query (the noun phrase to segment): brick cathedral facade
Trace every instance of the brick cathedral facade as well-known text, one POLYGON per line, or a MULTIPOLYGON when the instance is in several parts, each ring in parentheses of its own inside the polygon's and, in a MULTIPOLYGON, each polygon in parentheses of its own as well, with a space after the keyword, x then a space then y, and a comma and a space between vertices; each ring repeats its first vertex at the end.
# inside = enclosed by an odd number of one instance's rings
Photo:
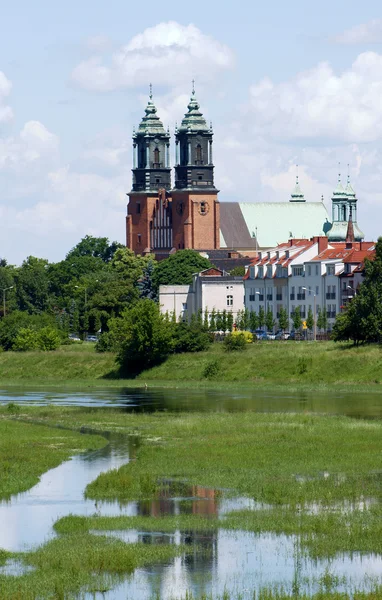
POLYGON ((181 249, 215 250, 220 248, 220 205, 218 199, 218 191, 214 184, 213 145, 213 133, 212 126, 208 126, 201 112, 193 90, 186 114, 179 127, 175 131, 175 181, 173 187, 171 180, 170 153, 170 134, 164 128, 158 116, 151 94, 142 120, 137 131, 133 132, 133 183, 129 198, 126 222, 126 246, 138 254, 154 253, 157 258, 165 257, 171 252, 181 249))

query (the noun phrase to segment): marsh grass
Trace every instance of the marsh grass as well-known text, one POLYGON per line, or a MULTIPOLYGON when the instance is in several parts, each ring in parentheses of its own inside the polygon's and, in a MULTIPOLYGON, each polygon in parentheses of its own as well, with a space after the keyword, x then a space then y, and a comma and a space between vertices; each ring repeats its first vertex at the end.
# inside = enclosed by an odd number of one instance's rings
POLYGON ((84 533, 61 537, 50 541, 33 552, 13 554, 15 558, 21 559, 23 563, 32 566, 34 570, 18 577, 0 575, 0 600, 33 600, 40 598, 68 599, 83 590, 104 591, 112 588, 120 580, 140 566, 167 561, 178 555, 183 554, 186 550, 183 546, 161 545, 127 544, 115 538, 84 533))
POLYGON ((82 435, 77 432, 54 429, 47 426, 18 422, 3 418, 20 413, 6 407, 0 420, 0 498, 8 498, 13 494, 27 490, 37 483, 41 474, 50 469, 57 466, 63 461, 76 453, 99 448, 106 444, 106 440, 99 436, 91 435, 82 435))

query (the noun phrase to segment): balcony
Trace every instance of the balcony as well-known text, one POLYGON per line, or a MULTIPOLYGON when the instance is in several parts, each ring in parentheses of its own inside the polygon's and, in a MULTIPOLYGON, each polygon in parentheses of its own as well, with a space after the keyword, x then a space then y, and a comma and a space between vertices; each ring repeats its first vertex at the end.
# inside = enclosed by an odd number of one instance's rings
POLYGON ((336 298, 336 294, 334 293, 326 293, 326 299, 329 300, 335 300, 336 298))
POLYGON ((276 301, 282 301, 282 294, 276 294, 276 301))
POLYGON ((305 293, 298 293, 297 296, 297 300, 305 300, 305 293))

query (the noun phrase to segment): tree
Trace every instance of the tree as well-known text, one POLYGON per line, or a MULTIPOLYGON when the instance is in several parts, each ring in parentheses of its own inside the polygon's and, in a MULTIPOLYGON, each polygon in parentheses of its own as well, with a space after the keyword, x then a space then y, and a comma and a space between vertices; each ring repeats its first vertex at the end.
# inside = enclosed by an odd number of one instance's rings
POLYGON ((312 331, 312 330, 314 327, 314 318, 313 313, 311 307, 309 307, 307 316, 306 323, 308 330, 312 331))
POLYGON ((263 328, 263 327, 265 324, 265 314, 264 310, 262 306, 259 307, 258 316, 258 322, 259 328, 263 328))
POLYGON ((228 312, 227 315, 227 328, 229 332, 232 332, 233 328, 233 316, 232 312, 228 312))
POLYGON ((326 331, 327 329, 328 324, 326 311, 321 309, 320 305, 318 308, 317 319, 317 327, 321 330, 322 330, 326 331))
POLYGON ((114 326, 120 329, 120 347, 117 358, 122 370, 131 374, 136 374, 163 361, 173 349, 174 341, 172 336, 173 328, 172 324, 167 322, 156 303, 148 299, 143 299, 131 308, 124 311, 119 324, 114 319, 114 326))
POLYGON ((49 303, 49 279, 47 274, 48 262, 47 260, 29 256, 15 272, 17 305, 20 310, 29 312, 31 314, 37 314, 43 312, 48 309, 49 303))
POLYGON ((158 297, 157 293, 154 287, 153 280, 153 276, 155 268, 154 261, 150 259, 143 269, 142 277, 138 280, 138 284, 139 294, 141 298, 147 298, 152 300, 157 301, 158 297))
POLYGON ((267 330, 272 332, 275 326, 276 321, 274 319, 272 310, 269 306, 268 308, 265 319, 265 323, 267 330))
POLYGON ((155 270, 153 281, 155 289, 159 291, 159 285, 188 285, 192 283, 192 276, 196 273, 212 267, 212 265, 208 259, 200 255, 197 251, 187 249, 178 251, 164 260, 159 262, 155 270))
POLYGON ((279 313, 279 319, 278 317, 279 324, 279 328, 283 331, 287 330, 289 326, 288 312, 287 311, 284 307, 281 307, 279 313))
POLYGON ((190 323, 182 322, 177 324, 174 333, 174 351, 178 353, 185 352, 199 352, 207 349, 211 342, 210 336, 207 329, 195 321, 190 323))
POLYGON ((206 331, 208 331, 209 327, 209 317, 208 308, 205 308, 204 315, 204 319, 203 324, 206 331))
POLYGON ((56 329, 52 327, 48 326, 41 329, 40 330, 37 335, 37 345, 40 350, 47 351, 51 351, 55 350, 60 346, 61 342, 60 337, 56 329))
POLYGON ((227 315, 227 311, 225 310, 224 309, 222 313, 221 324, 221 328, 224 334, 226 332, 228 328, 227 315))
POLYGON ((245 267, 243 266, 237 266, 230 270, 230 274, 231 276, 240 277, 244 277, 245 273, 245 267))
POLYGON ((38 336, 37 331, 29 327, 22 328, 19 329, 19 330, 14 340, 13 346, 13 350, 18 351, 28 351, 36 349, 38 346, 38 336))
POLYGON ((223 326, 222 323, 222 315, 219 310, 216 315, 216 331, 222 331, 223 326))
POLYGON ((242 310, 238 310, 237 312, 236 319, 236 326, 237 330, 242 330, 243 328, 243 312, 242 310))
POLYGON ((256 330, 258 327, 259 326, 258 317, 255 311, 251 310, 250 312, 249 319, 250 325, 250 329, 252 332, 256 330))
POLYGON ((297 331, 301 328, 302 322, 300 311, 300 307, 298 306, 297 305, 293 311, 291 316, 293 325, 295 331, 297 331))
POLYGON ((211 312, 210 319, 209 329, 211 332, 215 332, 217 328, 216 325, 216 312, 214 307, 211 312))
POLYGON ((104 262, 109 262, 113 259, 115 252, 119 249, 124 249, 123 245, 115 241, 110 244, 109 239, 105 237, 94 237, 87 234, 75 247, 71 249, 67 255, 66 260, 71 261, 79 257, 88 256, 99 258, 104 262))

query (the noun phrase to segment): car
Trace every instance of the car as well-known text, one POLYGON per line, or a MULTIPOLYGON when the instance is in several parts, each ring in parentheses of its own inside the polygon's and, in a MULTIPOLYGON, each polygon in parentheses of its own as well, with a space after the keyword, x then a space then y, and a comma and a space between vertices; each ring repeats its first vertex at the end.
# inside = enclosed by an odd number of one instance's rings
POLYGON ((271 332, 266 332, 266 339, 269 340, 275 340, 275 333, 271 332))
POLYGON ((85 341, 90 342, 97 342, 98 340, 97 336, 93 335, 87 335, 85 339, 85 341))
POLYGON ((260 340, 266 340, 267 338, 267 336, 266 332, 260 329, 258 329, 254 331, 254 335, 255 334, 257 339, 260 340))
POLYGON ((290 337, 290 332, 280 330, 276 332, 275 339, 278 340, 288 340, 290 337))
POLYGON ((68 338, 72 341, 81 341, 80 336, 79 338, 78 334, 70 333, 72 334, 69 334, 68 338))

